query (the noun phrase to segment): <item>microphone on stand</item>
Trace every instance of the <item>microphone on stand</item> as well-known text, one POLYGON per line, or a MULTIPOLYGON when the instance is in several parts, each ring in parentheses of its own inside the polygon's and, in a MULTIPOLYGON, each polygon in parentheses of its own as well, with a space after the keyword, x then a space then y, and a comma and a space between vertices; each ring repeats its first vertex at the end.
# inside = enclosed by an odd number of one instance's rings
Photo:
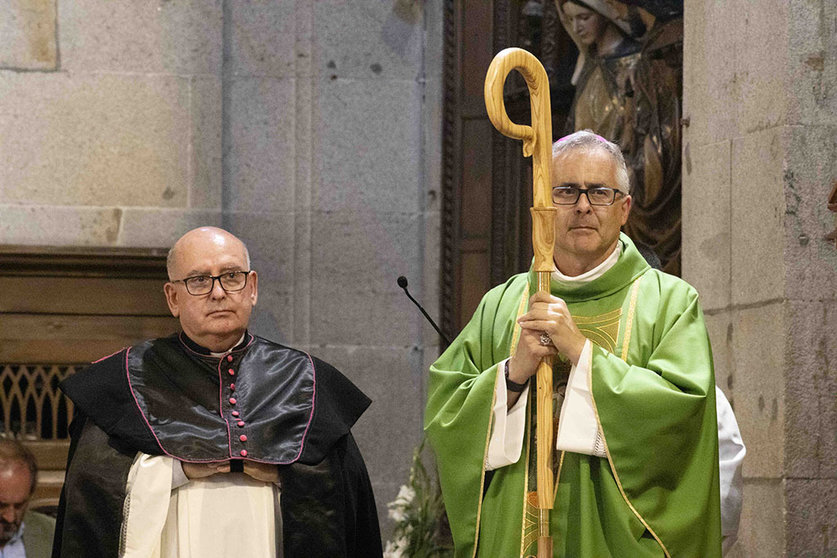
POLYGON ((407 296, 418 308, 424 316, 430 323, 447 345, 450 345, 450 341, 428 314, 419 302, 414 299, 407 289, 408 282, 405 276, 399 276, 397 279, 398 286, 402 288, 407 296))

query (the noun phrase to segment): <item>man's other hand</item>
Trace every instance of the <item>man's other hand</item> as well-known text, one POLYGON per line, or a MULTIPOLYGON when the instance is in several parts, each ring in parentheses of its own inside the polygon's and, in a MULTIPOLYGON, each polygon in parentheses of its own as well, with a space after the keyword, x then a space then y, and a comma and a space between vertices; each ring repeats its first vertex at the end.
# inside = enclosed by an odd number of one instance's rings
POLYGON ((279 474, 277 465, 273 464, 268 464, 252 461, 244 461, 243 469, 244 473, 257 480, 268 483, 279 483, 279 474))
POLYGON ((183 471, 187 478, 192 479, 196 479, 208 477, 217 473, 229 473, 230 469, 230 465, 228 461, 223 462, 203 463, 195 463, 181 462, 183 471))

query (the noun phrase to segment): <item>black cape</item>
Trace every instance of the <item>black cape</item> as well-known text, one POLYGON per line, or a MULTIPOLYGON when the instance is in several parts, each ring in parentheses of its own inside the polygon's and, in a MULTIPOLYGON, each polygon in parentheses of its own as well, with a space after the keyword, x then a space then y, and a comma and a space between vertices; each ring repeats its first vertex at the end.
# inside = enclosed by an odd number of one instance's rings
POLYGON ((244 341, 223 358, 214 357, 181 333, 127 348, 101 360, 64 381, 60 387, 75 405, 66 478, 60 499, 53 557, 114 557, 118 556, 128 474, 137 451, 198 463, 245 459, 274 464, 280 467, 283 558, 319 556, 371 557, 382 556, 381 539, 373 493, 363 459, 349 430, 371 401, 334 367, 303 352, 246 333, 244 341))

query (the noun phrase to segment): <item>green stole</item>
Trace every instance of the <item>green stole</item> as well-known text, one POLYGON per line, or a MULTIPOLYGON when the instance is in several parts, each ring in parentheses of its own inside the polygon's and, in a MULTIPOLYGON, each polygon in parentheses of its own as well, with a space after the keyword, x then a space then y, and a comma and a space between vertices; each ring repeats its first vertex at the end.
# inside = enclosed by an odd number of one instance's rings
MULTIPOLYGON (((556 496, 550 519, 556 557, 599 557, 720 556, 720 526, 717 433, 711 352, 695 290, 680 280, 649 268, 628 237, 622 234, 623 252, 616 264, 600 278, 572 290, 553 282, 552 292, 566 301, 580 330, 593 342, 591 391, 608 458, 565 452, 555 454, 556 496)), ((536 554, 536 525, 534 457, 534 405, 531 399, 521 460, 496 471, 486 490, 484 465, 490 436, 496 365, 514 352, 519 334, 515 318, 524 312, 535 281, 531 271, 491 290, 483 299, 469 324, 431 368, 425 428, 436 454, 457 557, 531 556, 536 554)), ((569 365, 557 363, 554 376, 558 389, 566 381, 569 365)))

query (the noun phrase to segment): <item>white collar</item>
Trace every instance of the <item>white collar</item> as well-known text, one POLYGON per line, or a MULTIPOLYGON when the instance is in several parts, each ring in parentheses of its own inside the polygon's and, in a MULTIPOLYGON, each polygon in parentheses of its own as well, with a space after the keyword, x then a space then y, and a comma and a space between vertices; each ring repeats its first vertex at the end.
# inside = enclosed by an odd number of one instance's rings
POLYGON ((568 276, 559 271, 556 266, 552 273, 552 279, 558 283, 571 284, 574 286, 580 286, 599 278, 614 266, 620 257, 622 249, 621 241, 617 241, 615 249, 611 253, 603 262, 594 268, 577 276, 568 276))
POLYGON ((226 355, 230 352, 236 347, 241 344, 244 339, 246 335, 246 330, 245 333, 240 337, 238 341, 233 344, 228 350, 221 352, 210 352, 211 356, 216 357, 221 357, 226 355))

